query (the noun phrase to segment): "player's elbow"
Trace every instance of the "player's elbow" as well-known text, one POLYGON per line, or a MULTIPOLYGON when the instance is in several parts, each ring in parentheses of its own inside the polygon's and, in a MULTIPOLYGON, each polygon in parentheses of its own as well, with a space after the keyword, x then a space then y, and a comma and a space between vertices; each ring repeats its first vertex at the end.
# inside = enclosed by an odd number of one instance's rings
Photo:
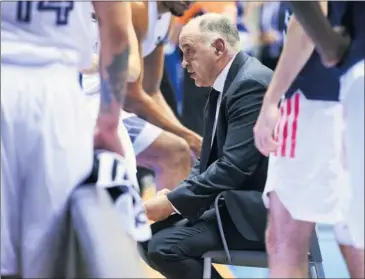
POLYGON ((129 63, 128 70, 128 82, 132 83, 137 81, 141 73, 141 66, 140 62, 139 57, 138 57, 131 55, 130 54, 128 65, 129 63))

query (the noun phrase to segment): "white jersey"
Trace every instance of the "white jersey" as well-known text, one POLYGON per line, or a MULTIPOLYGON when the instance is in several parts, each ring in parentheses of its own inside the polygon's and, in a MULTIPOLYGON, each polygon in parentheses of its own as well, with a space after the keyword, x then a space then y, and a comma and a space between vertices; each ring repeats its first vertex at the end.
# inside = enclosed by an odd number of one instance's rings
POLYGON ((90 10, 91 2, 59 1, 14 1, 14 2, 1 2, 1 54, 2 62, 26 65, 43 65, 51 63, 60 63, 84 66, 88 66, 91 61, 91 53, 89 40, 90 18, 90 10), (88 63, 81 61, 82 57, 86 52, 90 52, 88 63))
POLYGON ((148 1, 148 28, 146 36, 142 44, 142 51, 143 57, 145 57, 152 53, 159 44, 161 44, 168 35, 168 32, 171 19, 171 13, 169 12, 159 15, 158 12, 157 1, 148 1))

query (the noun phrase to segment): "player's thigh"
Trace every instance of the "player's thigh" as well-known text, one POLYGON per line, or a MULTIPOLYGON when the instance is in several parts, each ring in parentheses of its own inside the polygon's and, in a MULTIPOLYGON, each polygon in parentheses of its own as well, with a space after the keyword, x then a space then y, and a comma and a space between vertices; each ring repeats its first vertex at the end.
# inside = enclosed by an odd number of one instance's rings
POLYGON ((342 163, 342 152, 343 148, 342 135, 343 120, 342 115, 342 108, 339 103, 331 102, 309 101, 301 94, 296 94, 289 100, 284 101, 280 109, 281 115, 275 134, 278 144, 278 151, 270 155, 267 181, 264 193, 264 201, 268 207, 270 202, 266 195, 274 190, 282 203, 294 219, 311 222, 337 223, 343 216, 342 206, 344 198, 348 192, 348 186, 342 163))
POLYGON ((291 249, 306 249, 309 247, 309 243, 315 224, 315 223, 306 221, 298 220, 292 217, 291 213, 287 209, 281 201, 280 198, 275 191, 274 191, 269 194, 270 206, 268 214, 268 225, 266 233, 266 244, 268 248, 269 252, 277 251, 279 247, 283 248, 285 247, 291 249), (289 246, 286 245, 289 243, 289 246))
POLYGON ((164 130, 158 127, 135 115, 131 115, 131 116, 122 120, 127 130, 133 146, 134 152, 138 159, 139 155, 150 149, 154 142, 160 137, 164 130))

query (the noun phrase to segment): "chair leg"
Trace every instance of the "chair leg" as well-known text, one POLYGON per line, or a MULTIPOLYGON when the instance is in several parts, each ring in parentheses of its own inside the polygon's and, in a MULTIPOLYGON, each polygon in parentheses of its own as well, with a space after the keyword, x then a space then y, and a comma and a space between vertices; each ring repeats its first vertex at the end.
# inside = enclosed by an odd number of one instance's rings
POLYGON ((309 271, 309 278, 318 278, 318 277, 314 263, 310 262, 308 268, 309 268, 308 273, 309 271))
POLYGON ((204 266, 203 275, 203 279, 210 279, 211 277, 211 271, 212 259, 208 257, 206 258, 204 258, 204 266))
POLYGON ((325 278, 325 275, 322 263, 320 262, 311 262, 309 265, 309 277, 312 278, 325 278))
POLYGON ((315 262, 314 264, 317 275, 317 278, 326 278, 325 275, 325 274, 322 262, 315 262))

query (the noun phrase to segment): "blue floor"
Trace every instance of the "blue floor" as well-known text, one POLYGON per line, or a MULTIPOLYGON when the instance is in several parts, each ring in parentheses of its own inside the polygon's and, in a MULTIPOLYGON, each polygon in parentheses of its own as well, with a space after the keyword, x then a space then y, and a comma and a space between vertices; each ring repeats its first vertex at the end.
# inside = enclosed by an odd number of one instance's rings
MULTIPOLYGON (((321 226, 317 230, 318 235, 322 254, 323 258, 323 264, 326 278, 350 278, 343 258, 337 245, 332 230, 328 227, 321 226)), ((268 269, 258 268, 251 268, 231 266, 230 268, 233 274, 238 278, 267 278, 268 273, 268 269)))

